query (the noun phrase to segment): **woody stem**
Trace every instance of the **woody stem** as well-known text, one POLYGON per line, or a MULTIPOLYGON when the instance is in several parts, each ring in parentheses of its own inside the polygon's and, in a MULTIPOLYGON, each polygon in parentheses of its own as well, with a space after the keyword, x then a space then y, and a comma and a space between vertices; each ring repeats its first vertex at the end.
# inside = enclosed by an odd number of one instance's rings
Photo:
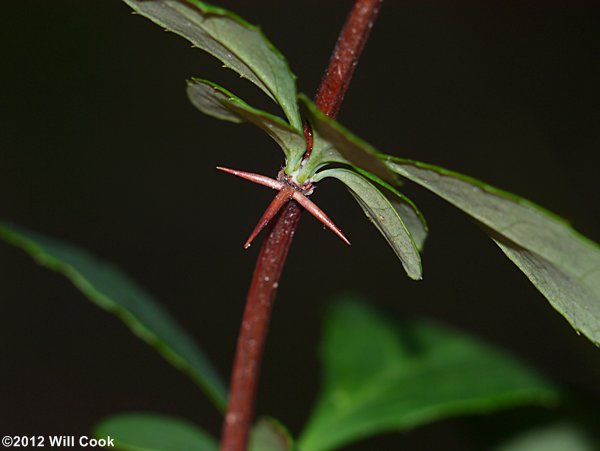
MULTIPOLYGON (((256 395, 263 352, 273 304, 286 258, 301 215, 302 209, 294 200, 290 200, 281 210, 268 227, 266 236, 261 247, 248 294, 237 344, 230 385, 228 406, 223 427, 221 443, 221 451, 245 451, 254 415, 256 395)), ((339 110, 356 65, 383 0, 355 0, 337 41, 327 69, 323 77, 315 98, 316 105, 328 116, 335 117, 339 110)), ((307 150, 311 147, 307 142, 307 150)))

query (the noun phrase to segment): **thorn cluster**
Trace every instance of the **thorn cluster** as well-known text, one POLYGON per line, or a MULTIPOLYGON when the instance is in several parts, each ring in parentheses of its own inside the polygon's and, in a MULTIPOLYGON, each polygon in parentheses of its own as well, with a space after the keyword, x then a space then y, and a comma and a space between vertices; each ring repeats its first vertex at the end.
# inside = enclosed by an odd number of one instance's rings
POLYGON ((248 248, 255 238, 274 217, 286 203, 292 199, 296 201, 316 218, 332 231, 347 244, 350 245, 348 239, 344 236, 342 232, 324 212, 313 202, 306 197, 312 193, 312 184, 302 188, 294 186, 282 173, 279 181, 265 176, 253 173, 231 169, 223 167, 217 167, 217 169, 225 172, 268 187, 279 191, 265 211, 244 245, 244 248, 248 248))

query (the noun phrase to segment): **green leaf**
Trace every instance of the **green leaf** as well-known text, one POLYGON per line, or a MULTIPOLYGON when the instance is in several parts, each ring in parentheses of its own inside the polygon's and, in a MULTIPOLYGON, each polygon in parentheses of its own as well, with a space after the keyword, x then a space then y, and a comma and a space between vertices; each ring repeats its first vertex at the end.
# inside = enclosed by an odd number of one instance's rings
POLYGON ((425 241, 428 233, 428 229, 425 221, 420 212, 408 198, 402 195, 400 197, 392 195, 385 195, 402 220, 409 231, 415 245, 419 251, 423 250, 425 241))
POLYGON ((418 162, 391 157, 387 164, 392 170, 432 191, 468 214, 479 222, 510 259, 514 262, 549 301, 553 307, 567 319, 576 330, 581 332, 596 344, 600 344, 600 247, 577 232, 564 220, 526 200, 495 188, 467 176, 438 167, 418 162))
POLYGON ((331 163, 341 163, 350 164, 371 173, 388 182, 394 182, 397 178, 381 160, 384 155, 379 152, 366 142, 353 135, 338 123, 325 115, 305 96, 300 94, 299 98, 307 107, 309 118, 314 134, 314 144, 311 156, 298 178, 301 183, 305 177, 311 177, 321 167, 331 163))
POLYGON ((598 450, 598 444, 595 444, 589 435, 580 426, 566 422, 561 422, 527 431, 511 439, 495 449, 498 451, 593 451, 598 450))
POLYGON ((257 126, 267 133, 283 150, 287 160, 286 168, 291 172, 298 167, 306 148, 306 143, 304 136, 278 117, 252 107, 225 89, 207 80, 194 78, 188 81, 187 92, 189 98, 193 105, 206 114, 220 119, 238 123, 244 121, 249 122, 257 126))
POLYGON ((187 95, 192 104, 203 113, 221 120, 237 123, 247 122, 246 118, 242 116, 238 110, 244 111, 253 116, 259 116, 262 120, 262 116, 268 114, 251 107, 242 100, 225 89, 214 83, 207 80, 197 78, 193 78, 187 81, 187 95))
POLYGON ((163 27, 185 38, 194 45, 219 59, 228 67, 255 84, 280 105, 293 128, 301 131, 302 125, 297 103, 295 77, 283 56, 264 35, 259 28, 248 23, 233 13, 197 0, 123 0, 135 11, 163 27))
POLYGON ((0 238, 30 254, 38 263, 65 276, 88 298, 102 308, 116 315, 138 336, 152 346, 170 362, 194 380, 206 393, 220 410, 224 410, 226 406, 226 388, 211 363, 190 337, 171 317, 155 299, 113 266, 98 260, 86 252, 67 244, 24 229, 0 223, 0 238))
POLYGON ((524 404, 550 404, 558 401, 558 394, 546 380, 500 351, 463 334, 430 322, 418 320, 395 322, 366 305, 354 301, 335 304, 327 316, 321 350, 321 358, 324 372, 321 391, 315 408, 299 441, 301 451, 321 451, 339 448, 352 441, 387 431, 400 431, 444 418, 461 415, 487 412, 524 404))
POLYGON ((147 413, 124 413, 107 418, 97 425, 94 432, 95 437, 100 438, 110 437, 114 439, 114 449, 122 451, 218 451, 218 445, 214 438, 188 421, 164 415, 147 413))
POLYGON ((367 171, 354 167, 353 169, 370 180, 384 188, 383 193, 396 210, 409 231, 419 251, 423 250, 425 241, 428 233, 428 225, 423 215, 413 202, 407 197, 401 193, 394 187, 373 174, 367 171))
POLYGON ((287 430, 277 421, 272 418, 261 418, 254 427, 251 432, 248 449, 251 451, 290 451, 294 449, 293 445, 293 441, 287 430))
POLYGON ((385 238, 401 261, 404 268, 410 278, 417 280, 422 278, 421 262, 418 249, 409 231, 398 212, 384 195, 364 177, 348 169, 335 168, 321 171, 312 179, 316 182, 328 177, 336 178, 344 183, 363 209, 365 213, 385 238))

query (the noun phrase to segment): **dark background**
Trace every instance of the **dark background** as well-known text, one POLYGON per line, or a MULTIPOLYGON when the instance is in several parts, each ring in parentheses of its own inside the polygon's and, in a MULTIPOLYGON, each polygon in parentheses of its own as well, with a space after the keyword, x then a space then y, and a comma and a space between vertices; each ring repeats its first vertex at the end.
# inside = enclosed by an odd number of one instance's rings
MULTIPOLYGON (((184 78, 196 75, 219 82, 251 103, 275 111, 257 90, 178 37, 131 13, 120 1, 3 1, 0 37, 0 217, 77 244, 120 267, 156 295, 206 351, 224 377, 228 376, 244 300, 258 247, 245 251, 240 247, 274 193, 215 171, 218 164, 275 176, 283 157, 273 142, 251 126, 227 124, 204 116, 189 105, 184 92, 184 78)), ((597 2, 386 2, 338 119, 383 151, 449 167, 520 194, 565 217, 590 238, 600 241, 600 156, 600 8, 597 2)), ((325 182, 313 197, 350 237, 351 249, 305 214, 282 279, 265 359, 257 411, 278 417, 297 434, 313 403, 319 380, 316 352, 322 311, 333 295, 343 291, 368 295, 373 303, 398 315, 420 315, 437 319, 503 347, 597 406, 600 395, 600 352, 584 338, 578 336, 526 279, 466 217, 429 193, 408 185, 405 190, 427 217, 431 229, 424 256, 424 281, 410 282, 393 253, 340 184, 325 182)), ((36 266, 26 254, 0 243, 0 424, 3 434, 85 434, 100 417, 125 410, 149 410, 187 417, 218 435, 220 419, 204 395, 117 320, 90 303, 62 277, 36 266)), ((219 2, 262 28, 289 60, 303 92, 315 92, 350 1, 219 2)), ((476 449, 479 445, 471 434, 476 419, 445 421, 401 435, 390 434, 352 449, 476 449)), ((492 417, 501 421, 517 418, 510 414, 492 417)))

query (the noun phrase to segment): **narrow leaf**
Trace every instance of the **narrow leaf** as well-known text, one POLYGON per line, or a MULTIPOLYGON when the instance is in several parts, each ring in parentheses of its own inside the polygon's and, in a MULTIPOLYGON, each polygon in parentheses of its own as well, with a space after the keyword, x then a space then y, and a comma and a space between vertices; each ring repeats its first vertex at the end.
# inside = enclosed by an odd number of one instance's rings
MULTIPOLYGON (((384 181, 375 175, 367 171, 354 167, 353 169, 360 174, 384 188, 383 193, 396 210, 409 231, 419 251, 423 250, 425 241, 428 233, 428 225, 423 215, 413 202, 407 197, 398 191, 395 187, 384 181)), ((397 180, 396 185, 401 183, 397 180)))
POLYGON ((196 46, 216 57, 228 67, 255 84, 280 105, 293 128, 301 131, 302 125, 297 103, 295 78, 283 56, 264 35, 259 28, 248 23, 233 13, 197 0, 123 0, 135 11, 170 31, 180 35, 196 46))
POLYGON ((558 401, 558 393, 546 380, 502 352, 463 334, 430 322, 418 320, 396 322, 365 304, 348 301, 334 305, 327 317, 321 349, 321 359, 324 373, 321 391, 315 408, 299 441, 299 449, 306 451, 322 451, 336 449, 356 440, 387 431, 401 431, 441 419, 460 415, 490 412, 519 405, 534 404, 547 405, 558 401))
POLYGON ((116 315, 138 336, 152 346, 176 367, 193 379, 206 393, 220 410, 224 410, 226 405, 226 390, 224 384, 205 355, 195 344, 191 338, 171 317, 155 299, 113 266, 98 260, 84 251, 70 245, 24 229, 0 223, 0 238, 30 254, 38 263, 65 276, 88 298, 102 308, 116 315))
POLYGON ((417 247, 409 231, 397 211, 383 194, 365 178, 350 170, 337 168, 324 170, 316 174, 313 180, 316 182, 328 177, 336 178, 344 183, 363 209, 365 213, 385 238, 401 261, 404 268, 410 278, 417 280, 422 279, 421 261, 417 247))
POLYGON ((96 426, 94 434, 97 438, 114 438, 114 449, 122 451, 218 451, 218 445, 214 438, 190 422, 177 418, 159 414, 143 413, 124 413, 107 418, 96 426))
POLYGON ((286 157, 287 165, 290 171, 297 168, 305 151, 306 143, 303 135, 281 119, 270 114, 252 107, 225 89, 209 81, 196 78, 188 81, 187 93, 191 103, 204 113, 220 119, 238 123, 243 122, 249 122, 257 126, 267 133, 282 149, 286 157))
POLYGON ((289 451, 293 450, 293 441, 286 428, 277 421, 272 418, 261 418, 253 428, 251 432, 248 448, 249 451, 289 451))
POLYGON ((600 322, 598 314, 598 310, 600 303, 600 291, 595 289, 590 285, 564 268, 546 259, 540 255, 514 243, 492 231, 490 235, 494 241, 511 261, 525 274, 532 283, 571 324, 576 330, 581 331, 597 345, 600 345, 600 322))
POLYGON ((388 161, 390 168, 402 176, 427 188, 465 212, 480 222, 509 258, 518 266, 549 301, 553 307, 567 319, 576 330, 581 332, 596 344, 600 344, 600 247, 577 232, 564 220, 526 200, 455 172, 423 163, 395 158, 388 161))
POLYGON ((419 251, 423 250, 425 241, 428 233, 428 229, 423 217, 420 212, 408 198, 404 196, 400 197, 393 195, 386 195, 386 197, 397 212, 408 230, 415 245, 419 251))
POLYGON ((330 163, 346 163, 370 172, 382 179, 389 182, 394 182, 397 178, 381 160, 382 154, 364 141, 353 135, 339 124, 325 115, 305 96, 300 94, 299 98, 307 107, 310 121, 315 135, 313 152, 304 170, 310 176, 319 168, 330 163))
MULTIPOLYGON (((225 89, 216 84, 209 81, 197 78, 193 78, 187 81, 187 95, 192 104, 198 109, 205 114, 219 119, 235 123, 241 123, 247 120, 234 109, 234 105, 238 108, 245 110, 253 110, 249 105, 225 89)), ((259 112, 265 114, 267 113, 259 112)))

